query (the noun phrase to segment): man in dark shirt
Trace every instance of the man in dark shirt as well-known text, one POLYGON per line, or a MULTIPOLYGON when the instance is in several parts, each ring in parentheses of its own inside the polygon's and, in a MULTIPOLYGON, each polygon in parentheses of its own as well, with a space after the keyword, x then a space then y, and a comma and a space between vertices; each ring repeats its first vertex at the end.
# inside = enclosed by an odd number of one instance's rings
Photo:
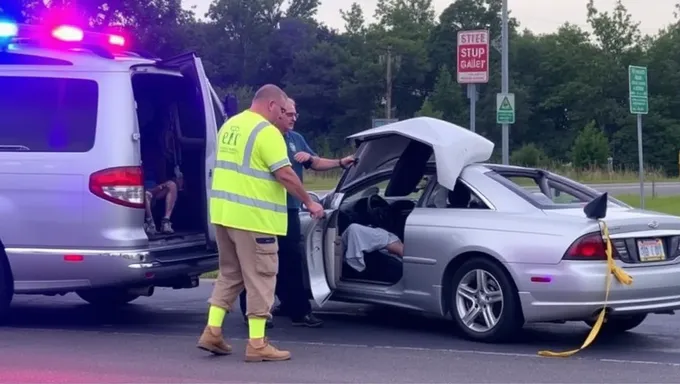
MULTIPOLYGON (((288 230, 287 235, 278 238, 279 248, 279 272, 277 276, 276 294, 282 304, 272 312, 290 317, 294 326, 319 327, 323 325, 322 321, 313 315, 310 302, 304 286, 304 253, 301 242, 302 238, 299 214, 302 203, 289 194, 287 196, 288 216, 288 230)), ((286 111, 279 122, 286 131, 284 135, 293 169, 302 181, 304 169, 312 169, 318 171, 324 171, 340 167, 345 169, 354 163, 354 156, 348 156, 341 159, 327 159, 319 157, 310 147, 302 135, 293 130, 298 117, 295 101, 289 98, 285 107, 286 111)), ((245 292, 240 295, 241 309, 246 308, 245 292)), ((270 328, 273 323, 267 324, 270 328)))

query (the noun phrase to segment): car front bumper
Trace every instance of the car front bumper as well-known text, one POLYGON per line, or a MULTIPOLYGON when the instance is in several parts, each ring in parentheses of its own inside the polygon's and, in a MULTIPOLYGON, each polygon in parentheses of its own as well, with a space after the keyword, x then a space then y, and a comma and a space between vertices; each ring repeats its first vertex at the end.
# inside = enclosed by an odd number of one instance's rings
POLYGON ((511 263, 508 267, 518 287, 519 297, 526 322, 584 320, 593 318, 605 305, 612 316, 639 313, 662 313, 680 309, 680 262, 674 262, 652 265, 631 265, 618 263, 633 279, 632 285, 624 285, 611 276, 611 286, 607 302, 605 302, 607 266, 605 262, 579 261, 564 261, 556 265, 511 263))

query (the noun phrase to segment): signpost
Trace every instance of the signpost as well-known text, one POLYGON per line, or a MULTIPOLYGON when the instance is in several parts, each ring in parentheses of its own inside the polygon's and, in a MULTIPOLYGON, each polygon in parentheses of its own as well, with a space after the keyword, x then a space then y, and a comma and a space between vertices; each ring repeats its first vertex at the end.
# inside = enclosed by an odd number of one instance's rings
POLYGON ((630 65, 628 69, 629 103, 630 113, 637 115, 637 129, 639 166, 640 200, 641 198, 640 208, 645 209, 644 172, 642 136, 642 114, 648 114, 649 109, 648 96, 648 90, 647 67, 637 66, 630 65))
POLYGON ((372 122, 372 128, 374 128, 382 126, 393 123, 398 121, 398 119, 391 119, 380 118, 376 119, 373 119, 372 122))
POLYGON ((489 47, 490 43, 488 30, 471 30, 467 31, 459 31, 457 35, 457 82, 460 84, 467 84, 467 93, 470 100, 470 131, 476 132, 476 102, 478 98, 476 84, 484 83, 488 83, 489 79, 489 47))
POLYGON ((515 106, 515 95, 512 93, 505 94, 501 93, 497 93, 496 100, 496 118, 497 124, 514 124, 516 119, 515 106))

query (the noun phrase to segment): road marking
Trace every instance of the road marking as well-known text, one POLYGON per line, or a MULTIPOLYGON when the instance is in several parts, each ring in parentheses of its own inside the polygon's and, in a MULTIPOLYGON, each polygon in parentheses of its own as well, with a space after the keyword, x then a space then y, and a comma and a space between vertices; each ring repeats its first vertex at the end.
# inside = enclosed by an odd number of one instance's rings
MULTIPOLYGON (((565 361, 570 360, 595 361, 614 364, 630 364, 664 366, 680 368, 680 363, 654 361, 600 358, 589 358, 586 356, 571 357, 570 359, 550 358, 542 357, 532 353, 523 353, 461 349, 435 348, 381 345, 355 344, 320 342, 287 340, 281 339, 276 340, 272 339, 272 341, 278 343, 317 347, 338 348, 348 348, 378 350, 413 351, 485 356, 495 356, 521 358, 561 360, 565 361)), ((154 333, 148 333, 90 330, 79 330, 36 328, 13 328, 16 330, 21 330, 35 332, 48 332, 52 333, 56 332, 73 333, 96 333, 104 335, 138 336, 143 337, 153 336, 175 338, 180 339, 197 338, 193 335, 154 333)), ((229 340, 245 342, 248 338, 229 337, 229 340)))

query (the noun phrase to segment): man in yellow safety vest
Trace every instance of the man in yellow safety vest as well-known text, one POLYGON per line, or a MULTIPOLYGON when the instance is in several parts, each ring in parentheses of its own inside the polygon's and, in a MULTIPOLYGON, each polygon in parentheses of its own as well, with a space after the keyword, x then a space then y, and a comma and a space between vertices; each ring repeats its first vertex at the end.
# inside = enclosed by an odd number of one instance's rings
POLYGON ((246 360, 251 362, 288 360, 291 356, 290 352, 279 350, 270 344, 265 337, 265 326, 274 302, 274 293, 278 268, 278 249, 277 236, 285 236, 287 228, 286 190, 304 203, 314 218, 321 218, 324 214, 323 207, 311 199, 291 166, 282 132, 271 125, 285 113, 286 94, 278 87, 270 84, 264 86, 257 91, 249 109, 228 119, 220 129, 218 136, 217 155, 210 200, 210 211, 211 221, 216 227, 216 237, 219 253, 219 274, 211 296, 208 323, 198 342, 198 348, 220 355, 230 354, 232 349, 225 341, 222 334, 222 324, 225 316, 245 286, 247 293, 247 307, 246 314, 249 320, 249 340, 246 347, 246 360))

